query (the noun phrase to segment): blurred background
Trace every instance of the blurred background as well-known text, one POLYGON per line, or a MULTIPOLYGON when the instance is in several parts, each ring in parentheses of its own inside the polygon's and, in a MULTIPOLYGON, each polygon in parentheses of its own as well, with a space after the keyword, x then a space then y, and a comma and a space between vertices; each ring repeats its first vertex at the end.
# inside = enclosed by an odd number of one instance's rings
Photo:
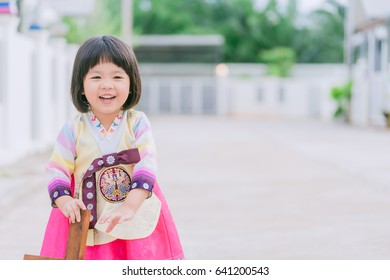
POLYGON ((4 122, 0 141, 1 163, 18 158, 29 152, 47 148, 63 122, 73 111, 68 95, 73 58, 78 46, 88 37, 99 34, 117 35, 133 46, 141 66, 143 81, 143 97, 138 108, 150 114, 205 114, 229 116, 277 116, 306 117, 329 121, 336 119, 359 125, 386 126, 389 107, 388 72, 388 17, 390 9, 387 5, 369 5, 367 1, 249 0, 232 0, 228 1, 210 0, 182 1, 156 0, 87 0, 83 1, 37 0, 0 1, 0 117, 4 122), (20 117, 20 109, 24 112, 25 119, 20 117))
POLYGON ((38 250, 46 221, 37 217, 48 210, 43 177, 44 165, 59 129, 75 111, 69 99, 70 77, 74 56, 80 44, 92 35, 112 34, 120 37, 132 46, 139 60, 143 87, 143 96, 136 109, 144 111, 152 120, 160 153, 160 174, 173 210, 189 258, 389 258, 388 226, 382 229, 390 212, 388 181, 390 126, 389 56, 390 4, 375 0, 201 0, 182 1, 162 0, 20 0, 8 1, 0 0, 0 209, 3 259, 15 258, 27 249, 38 250), (39 220, 39 231, 27 242, 17 226, 10 230, 6 222, 25 218, 26 210, 9 217, 9 209, 26 194, 36 196, 38 188, 43 198, 24 202, 44 209, 29 213, 31 222, 39 220), (313 224, 313 218, 294 220, 290 216, 305 217, 313 213, 330 222, 326 228, 313 224), (313 197, 313 184, 320 195, 313 197), (380 236, 371 236, 379 227, 380 236), (235 215, 228 211, 233 204, 235 215), (242 197, 242 188, 249 197, 242 197), (237 223, 242 231, 233 228, 237 223), (335 222, 333 217, 344 217, 335 222), (256 223, 259 218, 267 223, 256 223))

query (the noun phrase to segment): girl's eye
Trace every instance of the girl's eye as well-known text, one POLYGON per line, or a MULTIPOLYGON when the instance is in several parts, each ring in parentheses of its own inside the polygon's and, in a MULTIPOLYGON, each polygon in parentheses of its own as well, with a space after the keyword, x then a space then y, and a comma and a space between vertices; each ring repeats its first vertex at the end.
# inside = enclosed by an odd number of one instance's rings
POLYGON ((122 79, 124 77, 120 76, 114 76, 114 79, 122 79))
POLYGON ((99 79, 101 77, 99 76, 92 76, 91 79, 99 79))

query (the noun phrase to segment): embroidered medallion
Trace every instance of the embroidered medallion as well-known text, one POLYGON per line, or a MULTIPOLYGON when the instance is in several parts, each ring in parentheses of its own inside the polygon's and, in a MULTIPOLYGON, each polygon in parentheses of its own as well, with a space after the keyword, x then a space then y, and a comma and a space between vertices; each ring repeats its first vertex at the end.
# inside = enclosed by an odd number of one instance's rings
POLYGON ((105 170, 101 173, 99 180, 99 188, 102 195, 104 199, 110 202, 119 202, 124 200, 130 190, 131 182, 130 176, 128 174, 125 170, 119 167, 113 167, 105 170))

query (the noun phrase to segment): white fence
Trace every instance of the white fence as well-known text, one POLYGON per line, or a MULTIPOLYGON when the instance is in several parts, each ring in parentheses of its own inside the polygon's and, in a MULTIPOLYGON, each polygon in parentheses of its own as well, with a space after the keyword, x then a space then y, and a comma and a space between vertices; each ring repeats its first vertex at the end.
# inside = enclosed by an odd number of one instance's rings
POLYGON ((235 116, 265 116, 314 117, 324 120, 331 120, 336 106, 330 96, 330 87, 342 85, 346 82, 347 72, 345 65, 295 65, 293 78, 278 78, 266 76, 264 65, 256 64, 228 64, 229 74, 225 76, 219 76, 215 74, 215 65, 189 64, 152 64, 150 65, 141 65, 143 80, 143 96, 139 108, 151 114, 171 113, 184 114, 213 114, 235 116))
MULTIPOLYGON (((143 96, 138 108, 149 114, 210 114, 226 116, 264 116, 313 117, 326 121, 331 120, 335 105, 329 96, 330 87, 345 83, 347 71, 343 65, 295 65, 293 78, 279 79, 265 76, 265 66, 257 64, 228 64, 229 74, 220 76, 215 73, 215 65, 203 64, 140 64, 143 86, 143 96)), ((29 34, 21 34, 16 31, 17 19, 9 16, 1 16, 0 21, 0 117, 2 124, 0 143, 0 165, 14 161, 32 153, 50 147, 63 123, 75 112, 70 102, 69 89, 71 68, 77 47, 66 45, 63 39, 51 39, 43 30, 29 34)))

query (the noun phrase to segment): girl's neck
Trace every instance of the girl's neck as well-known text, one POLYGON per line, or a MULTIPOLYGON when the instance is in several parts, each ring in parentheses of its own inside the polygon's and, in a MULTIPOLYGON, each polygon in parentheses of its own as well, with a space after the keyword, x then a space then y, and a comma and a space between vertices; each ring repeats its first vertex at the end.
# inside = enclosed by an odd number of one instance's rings
POLYGON ((97 118, 101 123, 107 132, 109 130, 113 122, 119 113, 118 111, 117 113, 107 114, 96 114, 94 113, 97 118))
POLYGON ((111 119, 106 121, 101 121, 102 124, 106 131, 108 131, 110 129, 111 125, 115 118, 115 117, 111 119))

